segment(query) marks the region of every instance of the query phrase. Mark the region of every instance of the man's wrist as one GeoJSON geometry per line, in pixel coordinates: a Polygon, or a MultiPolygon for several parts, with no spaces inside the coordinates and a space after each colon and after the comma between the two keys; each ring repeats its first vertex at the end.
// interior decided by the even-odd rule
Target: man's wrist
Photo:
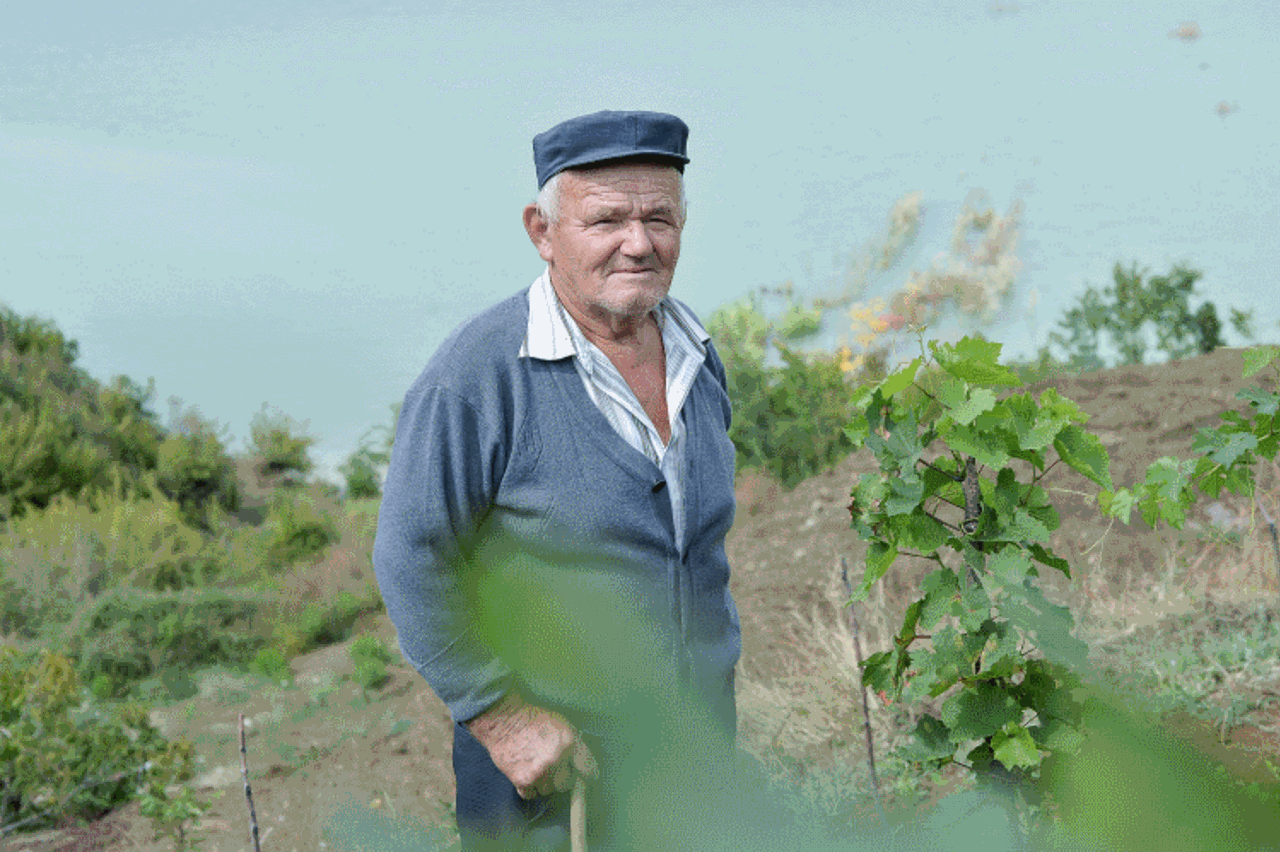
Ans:
{"type": "Polygon", "coordinates": [[[508,736],[511,732],[529,724],[532,707],[515,691],[506,694],[494,704],[463,724],[475,738],[483,743],[508,736]]]}

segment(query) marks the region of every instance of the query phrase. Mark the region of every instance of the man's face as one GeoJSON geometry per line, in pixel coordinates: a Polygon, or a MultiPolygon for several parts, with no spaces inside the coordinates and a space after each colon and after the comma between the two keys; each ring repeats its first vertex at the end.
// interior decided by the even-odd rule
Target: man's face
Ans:
{"type": "Polygon", "coordinates": [[[560,177],[559,219],[554,225],[543,221],[540,215],[526,213],[526,227],[542,258],[548,263],[557,292],[581,311],[631,317],[644,316],[668,293],[678,259],[682,226],[680,174],[672,167],[645,163],[624,163],[586,170],[566,171],[560,177]]]}

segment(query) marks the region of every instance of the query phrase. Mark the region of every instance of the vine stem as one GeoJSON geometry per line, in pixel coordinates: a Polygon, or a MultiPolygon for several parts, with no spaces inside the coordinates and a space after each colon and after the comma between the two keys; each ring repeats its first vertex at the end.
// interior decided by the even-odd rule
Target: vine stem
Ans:
{"type": "Polygon", "coordinates": [[[842,570],[841,575],[846,591],[850,598],[849,613],[855,656],[859,674],[858,678],[864,719],[864,728],[868,758],[870,778],[873,792],[873,799],[877,814],[882,822],[885,820],[875,761],[875,755],[867,688],[861,677],[863,662],[859,625],[855,608],[856,604],[852,600],[853,593],[848,576],[847,559],[842,557],[841,562],[842,570]]]}
{"type": "Polygon", "coordinates": [[[250,819],[250,832],[255,852],[260,852],[259,829],[248,775],[247,762],[247,753],[244,712],[239,712],[238,720],[241,762],[245,796],[247,801],[250,819]]]}

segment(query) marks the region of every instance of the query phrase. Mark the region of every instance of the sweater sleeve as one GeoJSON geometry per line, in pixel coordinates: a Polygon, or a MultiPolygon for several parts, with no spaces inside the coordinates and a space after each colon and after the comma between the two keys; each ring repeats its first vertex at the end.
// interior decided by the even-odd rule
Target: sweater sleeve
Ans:
{"type": "Polygon", "coordinates": [[[474,548],[476,531],[493,501],[507,454],[499,431],[452,390],[418,384],[408,392],[402,406],[380,508],[373,557],[375,574],[405,658],[420,672],[457,721],[465,721],[486,710],[512,688],[512,671],[482,642],[468,613],[468,558],[474,548]]]}

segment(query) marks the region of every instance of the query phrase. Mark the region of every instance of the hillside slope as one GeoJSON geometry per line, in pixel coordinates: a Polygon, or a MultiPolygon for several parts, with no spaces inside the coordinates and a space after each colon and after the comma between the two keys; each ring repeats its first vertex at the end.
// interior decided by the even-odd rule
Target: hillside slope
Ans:
{"type": "MultiPolygon", "coordinates": [[[[221,673],[202,677],[200,696],[156,712],[167,733],[192,736],[208,762],[204,782],[223,791],[198,832],[206,849],[224,852],[249,848],[234,729],[235,714],[242,709],[253,721],[248,756],[265,849],[355,849],[379,835],[372,848],[401,848],[395,840],[451,821],[450,725],[445,711],[408,666],[398,666],[389,685],[366,696],[342,676],[351,663],[341,644],[297,659],[293,685],[281,686],[221,673]]],[[[863,552],[846,511],[850,485],[869,464],[867,457],[854,456],[786,493],[753,473],[739,477],[739,518],[726,543],[745,636],[740,685],[742,748],[797,770],[797,778],[816,771],[843,772],[852,785],[862,758],[859,709],[839,565],[846,558],[856,584],[863,552]]],[[[1248,525],[1249,507],[1225,496],[1215,507],[1197,506],[1193,528],[1181,533],[1107,524],[1090,504],[1086,481],[1065,470],[1055,495],[1064,521],[1053,546],[1076,567],[1074,580],[1054,583],[1055,595],[1072,603],[1086,636],[1096,641],[1127,636],[1141,624],[1222,601],[1275,597],[1277,571],[1260,528],[1248,525]]],[[[1244,385],[1240,352],[1223,349],[1211,355],[1170,364],[1129,367],[1046,383],[1080,404],[1111,455],[1116,484],[1135,481],[1149,462],[1163,455],[1187,456],[1198,428],[1215,425],[1223,408],[1244,408],[1233,396],[1244,385]]],[[[8,848],[29,850],[158,849],[135,805],[90,827],[15,839],[8,848]]],[[[876,649],[913,590],[912,569],[903,565],[860,610],[867,654],[876,649]]],[[[1276,470],[1263,471],[1264,492],[1274,515],[1279,508],[1276,470]]],[[[877,739],[892,741],[900,716],[878,713],[877,739]]],[[[393,631],[383,617],[368,626],[391,641],[393,631]]]]}

